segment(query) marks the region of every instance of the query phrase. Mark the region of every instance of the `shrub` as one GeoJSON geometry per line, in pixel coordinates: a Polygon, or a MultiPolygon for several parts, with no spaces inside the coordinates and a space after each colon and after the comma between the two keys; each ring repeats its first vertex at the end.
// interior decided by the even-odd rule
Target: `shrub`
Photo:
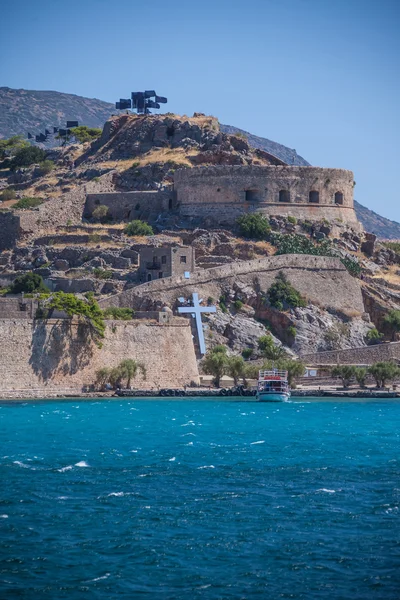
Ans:
{"type": "Polygon", "coordinates": [[[31,209],[36,207],[42,204],[44,199],[32,197],[26,197],[21,199],[16,203],[14,204],[12,208],[17,209],[31,209]]]}
{"type": "Polygon", "coordinates": [[[89,242],[91,243],[95,243],[97,244],[101,242],[101,235],[97,233],[92,233],[94,234],[89,234],[88,239],[89,242]]]}
{"type": "Polygon", "coordinates": [[[253,349],[251,348],[246,348],[242,350],[242,357],[246,360],[250,359],[253,354],[253,349]]]}
{"type": "Polygon", "coordinates": [[[395,253],[400,254],[400,242],[389,241],[387,242],[383,242],[383,245],[388,248],[394,251],[395,253]]]}
{"type": "Polygon", "coordinates": [[[268,296],[271,306],[272,306],[281,310],[285,307],[293,308],[306,306],[306,301],[301,295],[288,281],[283,272],[280,272],[277,277],[275,283],[268,289],[268,296]]]}
{"type": "Polygon", "coordinates": [[[102,134],[102,129],[98,128],[90,128],[86,126],[80,126],[71,129],[71,133],[80,143],[90,142],[98,138],[102,134]]]}
{"type": "Polygon", "coordinates": [[[30,272],[23,275],[18,276],[10,287],[9,291],[11,294],[28,293],[41,293],[39,292],[47,293],[50,291],[45,285],[43,279],[40,275],[30,272]]]}
{"type": "Polygon", "coordinates": [[[7,188],[1,193],[0,198],[3,201],[12,200],[16,198],[16,194],[15,190],[11,188],[7,188]]]}
{"type": "Polygon", "coordinates": [[[53,161],[49,160],[45,160],[41,162],[40,162],[37,169],[38,173],[42,176],[49,174],[50,172],[54,170],[55,166],[53,161]]]}
{"type": "Polygon", "coordinates": [[[97,220],[101,222],[105,221],[107,218],[109,213],[109,209],[107,206],[103,205],[99,205],[93,210],[92,217],[97,220]]]}
{"type": "Polygon", "coordinates": [[[103,311],[104,319],[123,320],[129,320],[133,319],[134,315],[134,310],[129,308],[109,307],[103,311]]]}
{"type": "Polygon", "coordinates": [[[288,222],[295,225],[297,224],[297,219],[293,216],[289,215],[287,218],[288,222]]]}
{"type": "Polygon", "coordinates": [[[379,333],[379,331],[374,327],[373,329],[369,330],[366,336],[367,343],[370,345],[374,345],[380,343],[383,337],[383,334],[379,333]]]}
{"type": "Polygon", "coordinates": [[[361,367],[356,367],[355,372],[355,377],[360,387],[365,387],[365,383],[368,372],[367,368],[361,367]]]}
{"type": "Polygon", "coordinates": [[[385,316],[383,321],[384,327],[388,330],[392,337],[392,341],[395,341],[397,332],[400,332],[400,310],[393,309],[388,312],[385,316]]]}
{"type": "Polygon", "coordinates": [[[135,378],[140,369],[145,379],[146,377],[146,369],[144,365],[132,359],[125,359],[116,367],[111,368],[103,367],[96,372],[96,382],[101,389],[108,383],[114,387],[116,386],[120,386],[123,381],[126,381],[127,388],[130,388],[131,380],[135,378]]]}
{"type": "Polygon", "coordinates": [[[11,161],[10,166],[11,169],[14,170],[18,168],[40,163],[46,160],[46,151],[34,146],[29,145],[18,150],[15,155],[11,161]]]}
{"type": "Polygon", "coordinates": [[[227,362],[226,371],[229,376],[233,378],[235,387],[238,384],[239,378],[243,377],[245,373],[246,366],[243,357],[239,356],[233,356],[228,358],[227,362]]]}
{"type": "Polygon", "coordinates": [[[93,273],[95,277],[95,278],[104,280],[111,279],[113,276],[113,272],[110,270],[106,270],[99,267],[97,267],[93,269],[93,273]]]}
{"type": "Polygon", "coordinates": [[[297,331],[295,326],[294,325],[290,325],[286,330],[288,334],[294,338],[295,336],[296,338],[297,331]]]}
{"type": "Polygon", "coordinates": [[[234,305],[236,310],[239,310],[243,307],[244,303],[243,302],[239,300],[235,300],[234,305]]]}
{"type": "Polygon", "coordinates": [[[139,220],[134,220],[127,224],[124,230],[125,234],[129,236],[146,236],[153,235],[153,230],[151,226],[147,223],[143,221],[139,220]]]}
{"type": "Polygon", "coordinates": [[[265,239],[270,232],[271,228],[267,219],[262,215],[258,213],[253,213],[244,215],[238,218],[236,222],[239,229],[240,235],[247,238],[260,240],[265,239]]]}

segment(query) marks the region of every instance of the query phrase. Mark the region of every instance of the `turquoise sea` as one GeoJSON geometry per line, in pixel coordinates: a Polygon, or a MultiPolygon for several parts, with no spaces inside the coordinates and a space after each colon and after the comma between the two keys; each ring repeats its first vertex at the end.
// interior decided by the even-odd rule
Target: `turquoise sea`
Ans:
{"type": "Polygon", "coordinates": [[[56,401],[0,404],[0,599],[151,599],[263,599],[398,600],[400,596],[400,443],[400,401],[300,401],[282,404],[259,404],[252,402],[128,400],[56,401]]]}

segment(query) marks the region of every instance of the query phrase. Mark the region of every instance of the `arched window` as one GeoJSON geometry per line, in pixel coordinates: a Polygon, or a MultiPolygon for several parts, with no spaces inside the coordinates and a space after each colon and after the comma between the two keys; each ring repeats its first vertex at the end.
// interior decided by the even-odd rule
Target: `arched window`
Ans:
{"type": "Polygon", "coordinates": [[[151,281],[152,279],[152,277],[150,273],[147,275],[147,281],[151,281]]]}
{"type": "Polygon", "coordinates": [[[335,195],[335,204],[343,205],[343,193],[341,192],[336,192],[335,195]]]}
{"type": "Polygon", "coordinates": [[[312,203],[319,203],[319,193],[320,192],[313,190],[309,192],[309,202],[312,203]]]}
{"type": "Polygon", "coordinates": [[[279,202],[283,202],[288,203],[290,202],[290,191],[288,190],[280,190],[279,193],[279,202]]]}
{"type": "Polygon", "coordinates": [[[255,189],[250,189],[252,190],[246,190],[245,193],[245,198],[246,202],[252,202],[259,201],[260,197],[260,195],[259,190],[255,189]]]}

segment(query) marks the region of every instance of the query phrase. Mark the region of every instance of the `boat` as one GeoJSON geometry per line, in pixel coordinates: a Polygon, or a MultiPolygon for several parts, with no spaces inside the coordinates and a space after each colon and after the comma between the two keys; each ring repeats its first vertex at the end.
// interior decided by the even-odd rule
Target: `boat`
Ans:
{"type": "Polygon", "coordinates": [[[260,370],[257,385],[256,400],[262,402],[283,402],[288,400],[291,394],[288,382],[288,372],[285,370],[271,369],[273,370],[260,370]]]}

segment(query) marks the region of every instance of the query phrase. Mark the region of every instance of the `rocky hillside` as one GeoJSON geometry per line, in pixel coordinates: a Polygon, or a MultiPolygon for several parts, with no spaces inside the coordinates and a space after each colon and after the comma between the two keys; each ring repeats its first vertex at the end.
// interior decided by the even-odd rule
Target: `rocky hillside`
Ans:
{"type": "Polygon", "coordinates": [[[354,206],[358,218],[364,226],[365,230],[376,234],[380,239],[400,239],[400,223],[391,220],[381,216],[369,209],[363,206],[356,201],[355,200],[354,206]]]}
{"type": "Polygon", "coordinates": [[[304,166],[310,166],[310,164],[302,157],[297,154],[296,150],[287,147],[283,145],[265,138],[260,137],[230,125],[224,125],[222,123],[220,127],[222,132],[234,135],[238,134],[246,138],[250,146],[257,149],[263,150],[279,158],[289,165],[304,166]]]}
{"type": "MultiPolygon", "coordinates": [[[[43,91],[17,90],[5,87],[0,87],[0,138],[6,138],[17,134],[26,135],[29,130],[33,135],[53,125],[63,125],[66,119],[73,119],[92,127],[102,127],[114,110],[113,104],[94,99],[68,94],[51,91],[43,91]]],[[[239,136],[246,139],[248,144],[253,148],[266,152],[289,164],[305,166],[310,164],[294,150],[276,142],[255,135],[230,125],[220,125],[221,133],[239,136]]],[[[356,202],[355,206],[356,212],[366,231],[374,232],[380,239],[400,239],[400,224],[383,217],[356,202]]]]}
{"type": "Polygon", "coordinates": [[[86,98],[79,96],[52,91],[18,90],[0,86],[0,138],[7,138],[17,134],[26,136],[28,131],[34,135],[44,131],[44,129],[54,126],[65,126],[65,120],[76,120],[80,123],[92,127],[102,127],[104,123],[112,113],[114,108],[112,104],[95,99],[86,98]]]}

